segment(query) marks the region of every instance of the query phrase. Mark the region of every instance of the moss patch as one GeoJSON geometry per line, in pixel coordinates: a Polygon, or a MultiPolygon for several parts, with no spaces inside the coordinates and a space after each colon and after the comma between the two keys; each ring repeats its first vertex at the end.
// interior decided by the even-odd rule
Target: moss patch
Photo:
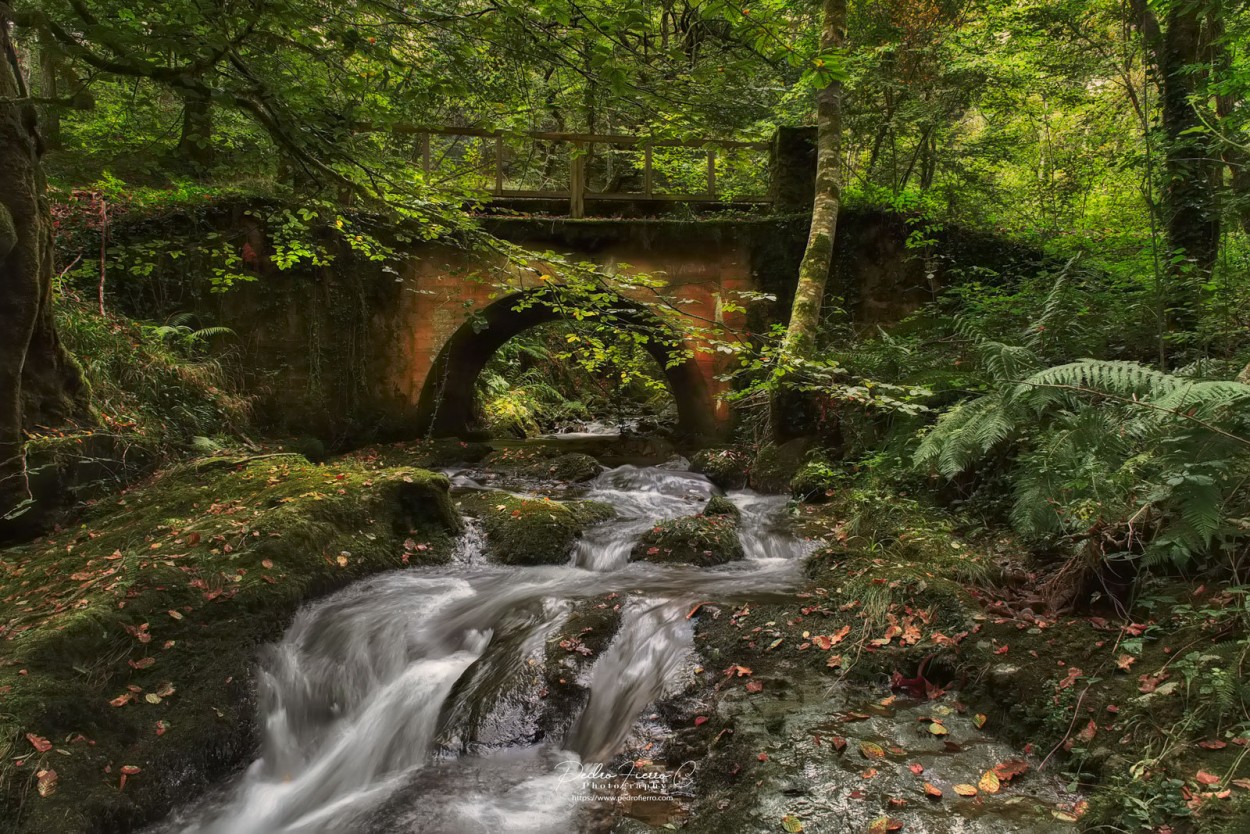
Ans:
{"type": "Polygon", "coordinates": [[[503,564],[516,565],[563,564],[570,558],[575,543],[586,527],[612,517],[615,513],[608,505],[591,501],[558,502],[545,498],[526,498],[499,491],[481,491],[464,494],[459,501],[463,510],[481,521],[494,558],[503,564]]]}
{"type": "Polygon", "coordinates": [[[632,553],[632,559],[662,563],[677,563],[710,566],[742,559],[745,555],[737,531],[737,518],[731,515],[701,515],[661,521],[641,536],[632,553]]]}
{"type": "Polygon", "coordinates": [[[591,480],[602,471],[602,467],[597,460],[589,455],[578,453],[557,453],[553,450],[541,448],[531,449],[509,449],[493,452],[480,462],[483,468],[503,473],[567,483],[579,483],[591,480]]]}
{"type": "Polygon", "coordinates": [[[301,603],[377,571],[448,559],[459,524],[443,476],[410,468],[373,473],[352,462],[316,467],[297,455],[279,455],[248,459],[212,459],[182,466],[101,505],[78,526],[0,555],[0,596],[5,610],[0,641],[0,831],[61,833],[128,830],[164,813],[235,766],[254,750],[254,649],[278,637],[301,603]],[[139,768],[120,789],[121,767],[139,768]]]}
{"type": "Polygon", "coordinates": [[[749,485],[758,492],[777,494],[789,492],[792,480],[801,468],[811,447],[811,440],[804,438],[799,438],[777,446],[769,443],[760,448],[750,469],[749,485]]]}
{"type": "Polygon", "coordinates": [[[710,481],[723,489],[740,489],[746,486],[750,460],[746,452],[736,448],[702,449],[690,457],[690,470],[705,475],[710,481]]]}

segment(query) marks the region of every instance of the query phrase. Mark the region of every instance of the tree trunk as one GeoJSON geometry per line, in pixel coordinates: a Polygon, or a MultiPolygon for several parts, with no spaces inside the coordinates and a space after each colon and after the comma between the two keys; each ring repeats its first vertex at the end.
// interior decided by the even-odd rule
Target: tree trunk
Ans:
{"type": "Polygon", "coordinates": [[[1210,137],[1203,129],[1202,121],[1191,98],[1201,90],[1206,73],[1193,70],[1206,59],[1204,37],[1208,16],[1217,14],[1208,3],[1192,0],[1170,4],[1157,58],[1162,85],[1162,124],[1166,140],[1164,203],[1168,240],[1174,254],[1184,254],[1169,269],[1167,301],[1171,329],[1196,330],[1200,310],[1202,286],[1208,281],[1217,259],[1220,235],[1220,215],[1217,201],[1219,168],[1210,137]]]}
{"type": "MultiPolygon", "coordinates": [[[[785,357],[805,357],[811,354],[820,320],[821,307],[832,263],[840,201],[841,107],[843,84],[835,79],[818,94],[817,169],[809,238],[799,269],[798,281],[782,352],[785,357]]],[[[847,0],[824,0],[822,42],[823,51],[840,50],[845,44],[847,10],[847,0]]]]}
{"type": "Polygon", "coordinates": [[[203,171],[212,165],[214,155],[212,141],[213,130],[212,107],[210,98],[189,93],[183,93],[184,111],[180,139],[177,150],[179,157],[188,162],[197,170],[203,171]]]}
{"type": "MultiPolygon", "coordinates": [[[[778,361],[779,368],[809,357],[814,353],[823,299],[831,270],[841,196],[841,107],[843,84],[836,78],[819,92],[817,102],[817,161],[811,223],[807,245],[801,262],[789,321],[778,361]]],[[[769,422],[774,442],[780,443],[801,431],[803,408],[795,391],[778,384],[771,392],[769,422]]],[[[847,0],[823,0],[822,52],[840,50],[846,42],[847,0]]]]}
{"type": "Polygon", "coordinates": [[[37,132],[34,106],[19,100],[28,96],[9,34],[10,23],[0,5],[0,259],[0,533],[6,527],[2,517],[29,497],[25,475],[24,430],[35,426],[59,424],[81,413],[86,391],[78,367],[64,351],[57,336],[52,315],[53,228],[40,161],[42,145],[37,132]]]}
{"type": "MultiPolygon", "coordinates": [[[[39,53],[39,97],[49,99],[56,99],[59,95],[58,74],[60,70],[60,59],[47,36],[41,34],[39,53]]],[[[46,149],[57,150],[62,147],[60,120],[60,111],[58,105],[50,105],[43,108],[41,115],[42,128],[41,133],[46,149]]]]}

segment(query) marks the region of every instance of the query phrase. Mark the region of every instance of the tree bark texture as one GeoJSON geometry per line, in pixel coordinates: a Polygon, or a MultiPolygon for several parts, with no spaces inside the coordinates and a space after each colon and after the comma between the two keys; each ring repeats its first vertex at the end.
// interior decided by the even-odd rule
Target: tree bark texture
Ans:
{"type": "Polygon", "coordinates": [[[53,228],[40,161],[42,145],[37,132],[34,106],[19,100],[28,96],[9,34],[10,22],[0,4],[0,518],[25,497],[24,431],[39,425],[57,425],[83,413],[86,391],[78,366],[68,357],[57,336],[52,314],[53,228]]]}

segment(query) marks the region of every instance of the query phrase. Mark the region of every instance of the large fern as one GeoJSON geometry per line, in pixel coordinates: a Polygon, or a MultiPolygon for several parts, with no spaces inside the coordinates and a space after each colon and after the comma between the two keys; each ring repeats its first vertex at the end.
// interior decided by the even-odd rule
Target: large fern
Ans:
{"type": "Polygon", "coordinates": [[[1022,350],[984,343],[987,372],[1001,381],[990,393],[947,410],[922,439],[913,457],[916,466],[951,478],[985,464],[992,456],[1009,461],[1014,488],[1012,522],[1021,532],[1032,536],[1097,535],[1150,564],[1165,560],[1183,564],[1242,534],[1230,519],[1246,514],[1250,501],[1241,472],[1250,471],[1250,385],[1224,380],[1204,380],[1162,372],[1134,362],[1087,360],[1063,364],[1009,379],[1010,367],[1028,367],[1029,357],[1022,350]]]}

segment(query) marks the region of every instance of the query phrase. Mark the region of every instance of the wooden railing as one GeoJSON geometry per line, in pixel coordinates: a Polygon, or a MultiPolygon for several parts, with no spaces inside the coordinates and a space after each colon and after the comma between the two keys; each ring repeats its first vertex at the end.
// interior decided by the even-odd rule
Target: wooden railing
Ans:
{"type": "Polygon", "coordinates": [[[457,185],[498,198],[535,198],[567,201],[569,217],[585,217],[587,200],[768,204],[769,143],[710,139],[689,140],[659,139],[627,135],[544,132],[510,133],[470,128],[408,127],[396,132],[416,138],[415,152],[428,181],[457,185]]]}

